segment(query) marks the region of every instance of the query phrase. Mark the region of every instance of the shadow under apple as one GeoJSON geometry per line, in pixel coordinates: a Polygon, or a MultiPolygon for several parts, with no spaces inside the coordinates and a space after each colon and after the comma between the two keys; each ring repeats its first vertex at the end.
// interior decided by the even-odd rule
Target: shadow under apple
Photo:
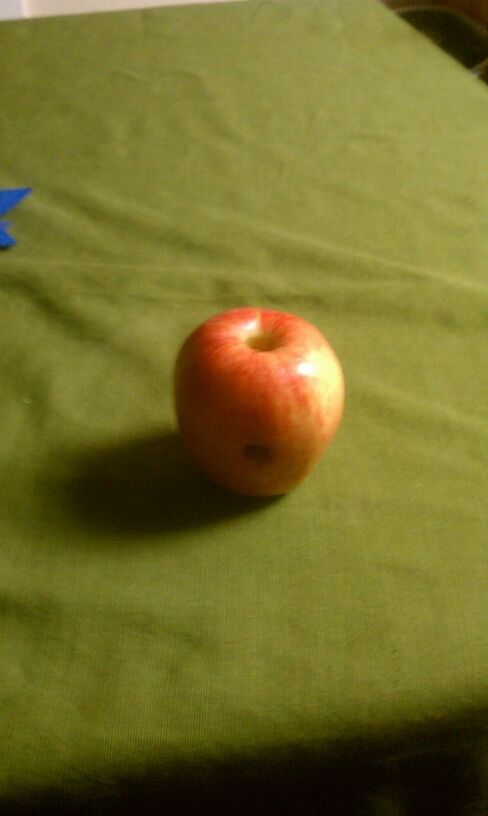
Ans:
{"type": "Polygon", "coordinates": [[[246,497],[233,494],[214,484],[189,460],[183,449],[179,434],[169,431],[157,435],[133,438],[78,454],[73,462],[72,475],[67,485],[69,507],[79,522],[96,530],[131,536],[182,530],[213,524],[262,509],[278,499],[246,497]]]}

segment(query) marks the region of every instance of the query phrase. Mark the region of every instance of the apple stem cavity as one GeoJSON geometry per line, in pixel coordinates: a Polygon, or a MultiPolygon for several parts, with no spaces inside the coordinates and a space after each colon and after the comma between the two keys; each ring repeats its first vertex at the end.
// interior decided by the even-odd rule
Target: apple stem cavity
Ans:
{"type": "Polygon", "coordinates": [[[267,352],[272,351],[279,347],[280,343],[277,337],[270,332],[261,331],[256,333],[250,334],[246,339],[246,343],[248,347],[256,351],[263,352],[267,352]]]}

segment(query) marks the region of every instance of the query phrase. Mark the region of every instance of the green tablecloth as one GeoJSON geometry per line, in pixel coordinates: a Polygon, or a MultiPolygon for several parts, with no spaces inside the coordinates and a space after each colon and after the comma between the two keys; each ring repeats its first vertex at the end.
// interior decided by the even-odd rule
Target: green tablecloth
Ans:
{"type": "MultiPolygon", "coordinates": [[[[321,779],[327,762],[369,744],[420,748],[436,735],[484,727],[488,696],[487,476],[488,406],[488,96],[486,87],[374,0],[283,2],[279,0],[13,22],[0,25],[0,187],[32,186],[35,192],[12,214],[18,246],[0,254],[0,801],[40,802],[42,791],[64,791],[66,802],[118,795],[178,778],[208,780],[217,767],[247,767],[248,782],[273,768],[282,783],[270,789],[277,798],[293,768],[314,768],[321,779]],[[180,454],[171,400],[172,365],[179,345],[195,324],[221,309],[250,304],[294,311],[320,327],[344,363],[348,401],[341,430],[317,471],[292,494],[276,502],[251,502],[222,494],[188,469],[180,454]]],[[[242,790],[225,812],[240,812],[242,790]]]]}

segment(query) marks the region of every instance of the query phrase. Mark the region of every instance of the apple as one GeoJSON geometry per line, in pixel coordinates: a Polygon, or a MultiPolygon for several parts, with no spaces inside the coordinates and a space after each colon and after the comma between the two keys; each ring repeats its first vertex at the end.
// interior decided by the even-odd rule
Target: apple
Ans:
{"type": "Polygon", "coordinates": [[[310,473],[331,441],[340,423],[344,404],[344,377],[336,354],[317,328],[295,315],[270,309],[245,307],[233,309],[212,317],[194,330],[182,345],[176,360],[174,375],[175,409],[184,447],[212,480],[233,491],[244,495],[265,496],[279,495],[290,491],[310,473]]]}

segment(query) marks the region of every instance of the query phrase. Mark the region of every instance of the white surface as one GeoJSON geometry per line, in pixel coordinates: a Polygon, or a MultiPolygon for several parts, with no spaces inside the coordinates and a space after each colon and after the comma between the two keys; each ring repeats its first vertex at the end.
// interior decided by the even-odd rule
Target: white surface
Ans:
{"type": "MultiPolygon", "coordinates": [[[[42,16],[76,14],[105,11],[127,10],[137,8],[143,8],[204,2],[223,2],[227,0],[23,0],[16,5],[23,5],[23,15],[27,17],[38,17],[42,16]]],[[[0,0],[0,7],[7,1],[0,0]]],[[[19,14],[15,16],[23,16],[19,14]]]]}
{"type": "Polygon", "coordinates": [[[22,0],[0,0],[0,20],[12,19],[16,19],[20,18],[24,16],[24,12],[22,0]]]}

